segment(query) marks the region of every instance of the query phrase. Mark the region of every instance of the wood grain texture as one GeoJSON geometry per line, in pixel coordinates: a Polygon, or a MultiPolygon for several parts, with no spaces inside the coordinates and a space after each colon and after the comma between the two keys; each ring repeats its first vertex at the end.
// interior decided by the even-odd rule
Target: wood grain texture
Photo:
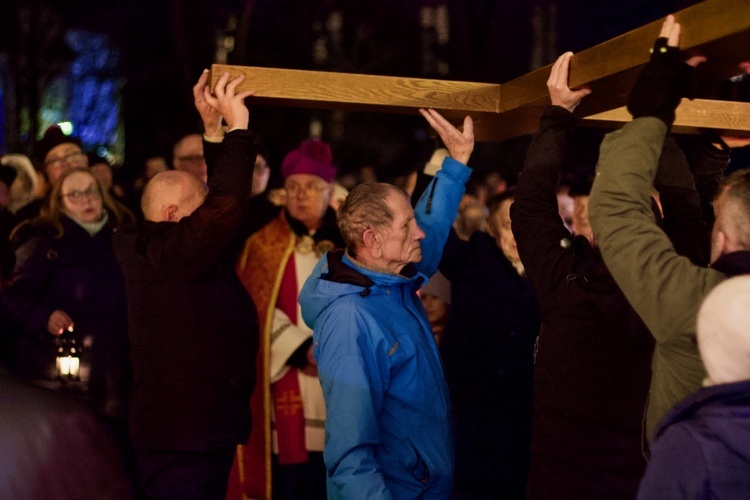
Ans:
{"type": "MultiPolygon", "coordinates": [[[[239,88],[256,90],[254,101],[261,104],[396,113],[415,113],[418,108],[435,108],[456,123],[469,113],[476,121],[476,138],[480,141],[497,141],[534,132],[538,124],[538,118],[550,101],[546,85],[551,64],[503,84],[492,84],[398,77],[221,65],[213,65],[211,71],[210,82],[212,89],[223,72],[234,76],[244,74],[246,78],[239,88]]],[[[716,99],[719,82],[740,73],[739,63],[750,58],[750,0],[706,0],[674,14],[682,27],[681,47],[686,55],[702,54],[709,60],[696,71],[695,96],[704,99],[716,99]]],[[[571,61],[570,82],[572,87],[588,86],[593,91],[576,110],[576,114],[589,117],[622,107],[642,66],[649,60],[651,47],[660,30],[663,18],[574,55],[571,61]]],[[[688,106],[678,114],[678,130],[690,131],[698,128],[750,132],[747,122],[737,110],[709,112],[710,104],[706,102],[697,107],[688,106]],[[695,122],[701,126],[688,125],[695,122]]],[[[603,116],[591,121],[613,125],[622,121],[603,116]]]]}
{"type": "MultiPolygon", "coordinates": [[[[676,119],[672,130],[677,133],[697,133],[710,129],[714,132],[723,135],[750,137],[750,103],[699,99],[691,100],[683,99],[676,113],[676,119]]],[[[583,119],[587,125],[596,125],[609,127],[616,126],[629,122],[633,119],[624,107],[588,116],[583,119]]]]}

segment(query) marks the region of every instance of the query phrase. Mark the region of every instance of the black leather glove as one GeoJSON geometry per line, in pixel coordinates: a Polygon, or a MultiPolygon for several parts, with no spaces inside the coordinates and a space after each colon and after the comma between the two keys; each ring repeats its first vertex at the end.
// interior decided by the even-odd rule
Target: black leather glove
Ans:
{"type": "Polygon", "coordinates": [[[667,46],[667,38],[661,36],[655,42],[651,58],[644,68],[636,81],[628,99],[627,108],[634,118],[649,116],[660,118],[670,129],[675,119],[675,111],[679,104],[682,97],[692,97],[691,87],[694,68],[681,62],[679,48],[667,46]]]}

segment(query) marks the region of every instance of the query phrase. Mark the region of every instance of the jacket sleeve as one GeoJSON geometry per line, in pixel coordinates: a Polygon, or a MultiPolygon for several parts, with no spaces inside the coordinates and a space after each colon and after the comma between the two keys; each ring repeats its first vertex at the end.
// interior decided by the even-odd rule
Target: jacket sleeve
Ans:
{"type": "Polygon", "coordinates": [[[460,201],[465,191],[465,184],[472,172],[470,168],[447,156],[443,162],[442,167],[427,187],[418,202],[415,211],[415,217],[420,228],[425,232],[426,236],[421,245],[422,251],[422,260],[415,265],[419,271],[428,277],[433,275],[437,270],[450,229],[457,214],[460,201]]]}
{"type": "Polygon", "coordinates": [[[541,116],[539,129],[528,149],[524,166],[518,181],[514,201],[511,207],[512,229],[524,267],[535,288],[540,304],[550,303],[548,296],[564,277],[565,272],[558,272],[557,269],[568,269],[569,266],[560,267],[562,258],[572,258],[572,252],[567,250],[570,244],[571,236],[560,217],[556,194],[557,184],[565,157],[566,147],[576,123],[574,115],[563,108],[556,106],[549,106],[541,116]]]}
{"type": "Polygon", "coordinates": [[[46,285],[50,262],[46,254],[51,251],[50,239],[39,233],[19,246],[16,250],[16,266],[0,298],[0,304],[3,321],[17,331],[27,335],[44,335],[47,330],[48,318],[57,307],[53,304],[46,303],[40,299],[43,290],[46,285]]]}
{"type": "Polygon", "coordinates": [[[203,204],[190,215],[176,223],[166,222],[157,223],[162,227],[144,237],[145,252],[150,265],[162,275],[163,279],[189,280],[211,268],[223,257],[229,244],[239,237],[251,192],[253,166],[257,147],[256,139],[249,131],[237,130],[226,135],[217,158],[215,170],[208,181],[209,191],[203,204]]]}
{"type": "Polygon", "coordinates": [[[688,430],[678,424],[667,429],[654,445],[651,457],[638,491],[637,500],[647,500],[707,498],[712,497],[708,481],[708,469],[701,446],[688,430]]]}
{"type": "Polygon", "coordinates": [[[330,308],[316,321],[314,337],[314,349],[319,371],[319,376],[326,403],[326,444],[324,456],[329,478],[330,498],[345,498],[349,500],[392,499],[391,495],[387,488],[375,457],[375,449],[380,443],[378,419],[387,385],[387,355],[380,356],[364,339],[370,336],[356,332],[366,332],[368,327],[358,314],[352,314],[355,305],[351,300],[339,299],[340,304],[330,308]]]}
{"type": "Polygon", "coordinates": [[[699,304],[705,292],[720,282],[723,277],[718,271],[693,265],[687,257],[679,256],[665,233],[656,225],[651,208],[650,195],[667,126],[658,118],[644,117],[632,121],[619,130],[609,134],[602,143],[597,173],[592,190],[589,205],[589,215],[604,261],[618,285],[658,342],[664,343],[676,340],[686,332],[692,333],[699,304]]]}

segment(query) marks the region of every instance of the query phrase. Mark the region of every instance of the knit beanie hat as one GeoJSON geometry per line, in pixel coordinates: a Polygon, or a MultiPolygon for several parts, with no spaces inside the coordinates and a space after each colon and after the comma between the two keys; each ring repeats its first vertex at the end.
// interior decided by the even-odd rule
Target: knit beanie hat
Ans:
{"type": "Polygon", "coordinates": [[[56,125],[49,127],[45,132],[44,136],[37,144],[35,152],[39,163],[43,164],[47,155],[51,149],[61,144],[68,143],[72,143],[83,149],[81,140],[76,137],[65,135],[60,127],[56,125]]]}
{"type": "Polygon", "coordinates": [[[744,275],[725,280],[710,292],[699,309],[697,321],[697,336],[699,350],[708,374],[706,385],[712,385],[736,382],[750,379],[750,306],[750,275],[744,275]]]}

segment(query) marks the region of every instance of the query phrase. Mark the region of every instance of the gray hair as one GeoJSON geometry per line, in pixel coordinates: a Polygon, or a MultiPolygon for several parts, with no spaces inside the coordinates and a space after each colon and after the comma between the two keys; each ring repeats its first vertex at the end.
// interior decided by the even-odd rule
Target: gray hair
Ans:
{"type": "Polygon", "coordinates": [[[750,249],[750,169],[741,169],[734,172],[723,180],[720,186],[719,195],[725,194],[725,200],[724,207],[720,216],[723,220],[720,222],[725,229],[733,233],[739,245],[744,249],[750,249]]]}
{"type": "Polygon", "coordinates": [[[397,193],[402,195],[409,201],[409,195],[401,189],[393,185],[385,183],[371,183],[357,185],[350,193],[339,209],[337,216],[338,225],[343,239],[351,254],[356,255],[356,250],[362,245],[364,232],[369,229],[379,232],[388,227],[394,219],[394,215],[387,201],[390,193],[397,193]]]}

